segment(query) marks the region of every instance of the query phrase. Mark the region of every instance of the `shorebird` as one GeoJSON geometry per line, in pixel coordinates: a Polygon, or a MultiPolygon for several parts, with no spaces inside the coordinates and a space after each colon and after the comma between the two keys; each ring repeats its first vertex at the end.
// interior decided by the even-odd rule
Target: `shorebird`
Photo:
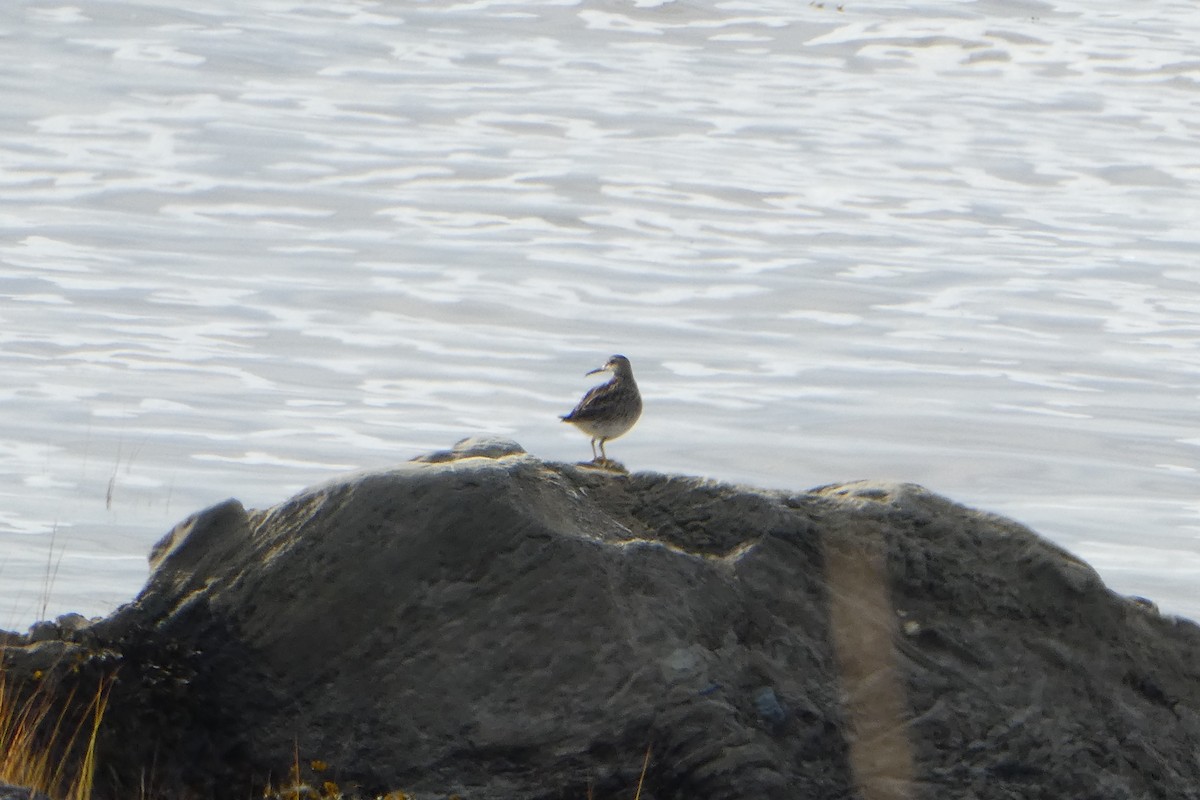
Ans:
{"type": "Polygon", "coordinates": [[[571,423],[590,435],[594,462],[609,463],[604,447],[606,440],[614,439],[628,432],[639,419],[642,409],[642,402],[629,360],[624,355],[613,355],[602,367],[589,371],[587,375],[610,371],[614,374],[610,380],[589,390],[571,412],[561,417],[563,421],[571,423]],[[600,457],[596,457],[597,441],[599,445],[600,457]]]}

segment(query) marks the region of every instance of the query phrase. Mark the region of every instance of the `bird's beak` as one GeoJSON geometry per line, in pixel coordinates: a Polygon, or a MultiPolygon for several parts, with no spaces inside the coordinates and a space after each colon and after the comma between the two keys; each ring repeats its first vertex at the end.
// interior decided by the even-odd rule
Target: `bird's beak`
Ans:
{"type": "Polygon", "coordinates": [[[601,367],[592,370],[586,373],[585,372],[585,376],[589,376],[594,374],[601,373],[607,371],[607,367],[601,367]]]}

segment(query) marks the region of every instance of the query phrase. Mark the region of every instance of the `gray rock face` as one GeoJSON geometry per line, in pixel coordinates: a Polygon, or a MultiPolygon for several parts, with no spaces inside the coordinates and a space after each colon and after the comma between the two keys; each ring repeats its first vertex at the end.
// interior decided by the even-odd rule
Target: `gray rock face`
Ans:
{"type": "Polygon", "coordinates": [[[44,794],[25,787],[20,787],[5,783],[0,782],[0,800],[50,800],[44,794]]]}
{"type": "Polygon", "coordinates": [[[1110,593],[1088,566],[1015,523],[956,505],[914,486],[859,483],[789,495],[660,474],[624,474],[540,461],[507,442],[462,447],[398,469],[330,482],[267,511],[247,511],[232,500],[185,520],[154,549],[154,572],[137,602],[88,631],[121,665],[101,754],[111,776],[100,792],[122,797],[152,758],[163,787],[201,797],[245,797],[245,786],[284,775],[297,757],[328,762],[332,779],[365,795],[399,788],[423,798],[631,798],[649,747],[643,798],[1195,798],[1199,796],[1200,629],[1110,593]]]}

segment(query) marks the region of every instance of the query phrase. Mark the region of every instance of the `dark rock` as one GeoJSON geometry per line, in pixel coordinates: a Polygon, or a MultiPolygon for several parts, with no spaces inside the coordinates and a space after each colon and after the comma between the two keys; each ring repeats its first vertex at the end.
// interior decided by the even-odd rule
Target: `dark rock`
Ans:
{"type": "Polygon", "coordinates": [[[57,627],[53,622],[43,620],[36,622],[31,626],[27,635],[29,643],[35,643],[53,640],[61,638],[61,633],[57,627]]]}
{"type": "Polygon", "coordinates": [[[90,620],[78,613],[69,613],[61,616],[52,621],[40,621],[33,624],[24,638],[24,642],[31,643],[68,640],[75,641],[83,637],[85,630],[96,620],[90,620]]]}
{"type": "Polygon", "coordinates": [[[782,725],[787,720],[787,713],[774,691],[772,687],[763,687],[754,693],[753,699],[755,707],[761,719],[773,727],[782,725]]]}
{"type": "Polygon", "coordinates": [[[55,623],[64,636],[68,636],[77,634],[91,624],[91,620],[78,613],[67,613],[56,618],[55,623]]]}
{"type": "Polygon", "coordinates": [[[48,796],[29,788],[16,786],[5,783],[0,783],[0,800],[49,800],[48,796]]]}
{"type": "Polygon", "coordinates": [[[481,458],[496,459],[508,456],[525,454],[525,450],[514,441],[498,437],[485,436],[465,438],[459,441],[449,450],[437,451],[412,458],[412,461],[423,463],[442,463],[470,458],[481,458]]]}
{"type": "MultiPolygon", "coordinates": [[[[358,475],[317,487],[264,512],[229,501],[187,519],[154,549],[154,572],[136,602],[87,629],[99,649],[81,654],[76,643],[59,653],[85,678],[119,664],[101,744],[98,798],[137,797],[140,777],[152,768],[162,796],[237,798],[315,758],[332,765],[326,777],[365,796],[398,788],[426,798],[630,798],[650,751],[642,798],[748,798],[1200,798],[1196,743],[1200,727],[1200,628],[1112,594],[1087,565],[1014,522],[959,506],[913,485],[856,483],[791,494],[646,473],[628,475],[539,461],[510,442],[469,443],[392,471],[358,475]]],[[[14,666],[33,656],[10,651],[14,666]]]]}

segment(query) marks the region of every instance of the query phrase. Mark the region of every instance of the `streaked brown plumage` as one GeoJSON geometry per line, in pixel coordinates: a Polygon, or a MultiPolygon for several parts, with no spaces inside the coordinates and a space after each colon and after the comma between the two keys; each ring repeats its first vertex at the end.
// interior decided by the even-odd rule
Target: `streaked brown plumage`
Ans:
{"type": "Polygon", "coordinates": [[[614,355],[602,367],[589,371],[588,375],[611,370],[613,374],[612,379],[589,390],[571,413],[560,417],[564,421],[573,424],[591,436],[593,461],[608,461],[604,446],[607,440],[614,439],[629,431],[637,421],[642,411],[642,402],[629,360],[624,355],[614,355]],[[600,457],[596,457],[597,441],[599,445],[600,457]]]}

